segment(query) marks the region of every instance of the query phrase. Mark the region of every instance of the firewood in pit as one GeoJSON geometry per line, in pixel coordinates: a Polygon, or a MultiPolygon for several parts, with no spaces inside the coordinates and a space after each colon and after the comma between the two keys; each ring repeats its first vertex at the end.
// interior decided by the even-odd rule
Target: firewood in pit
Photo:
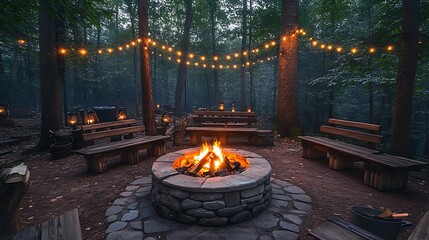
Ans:
{"type": "Polygon", "coordinates": [[[215,160],[214,158],[210,158],[210,176],[213,177],[215,176],[215,160]]]}
{"type": "Polygon", "coordinates": [[[226,155],[224,158],[224,163],[226,167],[226,168],[228,171],[232,171],[233,170],[235,166],[234,165],[229,159],[226,155]]]}
{"type": "Polygon", "coordinates": [[[199,161],[199,163],[193,166],[189,171],[190,174],[197,175],[197,174],[205,164],[207,164],[208,161],[210,161],[211,155],[213,153],[209,152],[199,161]]]}

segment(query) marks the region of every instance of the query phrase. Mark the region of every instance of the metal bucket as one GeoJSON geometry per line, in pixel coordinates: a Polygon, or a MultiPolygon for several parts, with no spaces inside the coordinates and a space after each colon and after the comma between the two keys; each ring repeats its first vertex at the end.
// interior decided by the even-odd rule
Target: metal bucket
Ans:
{"type": "Polygon", "coordinates": [[[402,223],[402,219],[384,219],[377,217],[382,211],[373,208],[362,206],[353,206],[349,209],[351,209],[351,217],[350,221],[354,224],[371,232],[385,239],[390,240],[395,240],[400,232],[402,223]]]}

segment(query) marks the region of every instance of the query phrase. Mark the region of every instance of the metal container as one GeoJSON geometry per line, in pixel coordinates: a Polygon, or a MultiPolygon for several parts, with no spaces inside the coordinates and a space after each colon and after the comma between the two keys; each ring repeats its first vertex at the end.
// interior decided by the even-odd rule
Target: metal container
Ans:
{"type": "Polygon", "coordinates": [[[354,224],[375,234],[385,239],[390,240],[395,240],[397,237],[401,229],[402,219],[384,219],[376,217],[383,212],[380,210],[364,206],[353,206],[349,209],[351,209],[351,217],[350,221],[354,224]]]}

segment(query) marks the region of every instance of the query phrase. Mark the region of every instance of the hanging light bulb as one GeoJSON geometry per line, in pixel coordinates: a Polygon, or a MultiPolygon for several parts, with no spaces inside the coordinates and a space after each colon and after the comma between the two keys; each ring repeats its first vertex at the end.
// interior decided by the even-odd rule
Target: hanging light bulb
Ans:
{"type": "Polygon", "coordinates": [[[214,56],[213,59],[214,61],[218,61],[218,56],[214,56]]]}
{"type": "Polygon", "coordinates": [[[65,55],[67,52],[68,51],[64,48],[60,48],[59,51],[59,52],[61,55],[65,55]]]}
{"type": "Polygon", "coordinates": [[[102,54],[103,53],[102,49],[100,49],[96,52],[99,54],[102,54]]]}
{"type": "Polygon", "coordinates": [[[230,54],[229,56],[228,54],[226,57],[227,60],[230,60],[231,58],[230,54]]]}
{"type": "Polygon", "coordinates": [[[205,61],[206,57],[205,56],[201,56],[200,59],[203,61],[205,61]]]}
{"type": "Polygon", "coordinates": [[[82,47],[79,51],[79,53],[83,56],[87,54],[87,50],[83,48],[82,47]]]}
{"type": "Polygon", "coordinates": [[[358,49],[356,48],[352,48],[351,51],[352,54],[356,54],[358,51],[358,49]]]}
{"type": "Polygon", "coordinates": [[[376,49],[374,48],[369,48],[369,52],[371,53],[375,53],[376,49]]]}
{"type": "Polygon", "coordinates": [[[169,52],[172,52],[173,50],[172,46],[171,48],[170,46],[168,49],[169,52]]]}
{"type": "Polygon", "coordinates": [[[318,42],[316,41],[312,41],[312,45],[315,46],[317,46],[318,42]]]}
{"type": "Polygon", "coordinates": [[[387,51],[393,51],[394,47],[392,45],[388,45],[390,46],[387,46],[387,51]]]}
{"type": "Polygon", "coordinates": [[[342,52],[342,47],[337,47],[336,50],[338,53],[342,52]]]}

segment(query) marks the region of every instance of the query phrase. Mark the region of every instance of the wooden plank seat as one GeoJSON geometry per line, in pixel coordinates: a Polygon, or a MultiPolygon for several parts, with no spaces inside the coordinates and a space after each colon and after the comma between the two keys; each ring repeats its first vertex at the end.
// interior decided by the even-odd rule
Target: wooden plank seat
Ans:
{"type": "Polygon", "coordinates": [[[54,217],[48,221],[41,224],[24,230],[18,233],[14,238],[16,240],[27,240],[32,239],[36,240],[40,239],[65,240],[80,240],[82,239],[80,223],[77,208],[76,208],[54,217]]]}
{"type": "Polygon", "coordinates": [[[353,162],[364,162],[364,183],[380,191],[384,191],[407,188],[408,178],[408,170],[419,170],[424,168],[428,163],[383,153],[375,149],[377,143],[381,143],[381,136],[376,133],[382,128],[378,125],[347,121],[336,119],[329,119],[328,123],[342,126],[358,128],[362,130],[370,131],[370,133],[360,132],[361,131],[329,126],[321,126],[320,131],[327,133],[331,136],[334,135],[360,140],[369,143],[371,148],[367,148],[322,137],[299,136],[303,149],[303,158],[329,158],[329,167],[338,170],[353,168],[353,162]]]}
{"type": "Polygon", "coordinates": [[[251,127],[256,121],[256,116],[254,112],[242,112],[220,111],[194,111],[194,116],[192,117],[192,121],[194,125],[199,126],[230,127],[251,127]]]}
{"type": "Polygon", "coordinates": [[[158,135],[156,136],[149,136],[139,137],[112,142],[100,143],[76,150],[73,151],[78,154],[84,155],[87,165],[88,171],[92,172],[101,173],[107,171],[106,158],[121,155],[121,162],[131,164],[136,164],[139,159],[138,151],[148,149],[148,156],[162,156],[165,152],[165,140],[170,137],[158,135]]]}
{"type": "MultiPolygon", "coordinates": [[[[104,133],[96,134],[99,132],[103,132],[107,130],[121,129],[126,127],[130,127],[138,122],[134,119],[126,119],[126,120],[107,122],[85,125],[80,126],[80,128],[76,130],[72,130],[73,145],[73,149],[78,149],[90,145],[94,144],[94,140],[98,138],[103,138],[104,133]],[[93,133],[93,135],[90,134],[93,133]]],[[[111,140],[120,140],[124,134],[131,134],[134,128],[130,128],[127,130],[131,132],[127,133],[117,132],[119,134],[111,136],[111,140]]],[[[126,129],[122,131],[127,131],[126,129]]]]}
{"type": "Polygon", "coordinates": [[[148,149],[148,155],[153,155],[158,156],[163,155],[165,151],[164,149],[165,141],[169,137],[160,135],[156,136],[134,137],[134,134],[145,132],[145,128],[143,125],[129,126],[131,124],[137,122],[133,119],[132,121],[120,121],[104,123],[101,123],[97,126],[88,125],[83,128],[83,131],[89,131],[86,133],[82,133],[82,141],[88,144],[91,142],[96,144],[94,145],[90,145],[73,151],[78,154],[84,155],[87,165],[88,171],[98,173],[105,172],[107,169],[106,157],[121,156],[121,162],[131,164],[136,164],[139,159],[138,154],[139,150],[148,149]],[[110,139],[110,142],[99,142],[95,143],[95,140],[99,140],[102,139],[110,139]]]}
{"type": "Polygon", "coordinates": [[[228,137],[247,137],[249,142],[253,142],[253,139],[256,135],[258,130],[255,128],[233,128],[213,127],[186,127],[186,131],[190,136],[191,144],[198,145],[201,143],[201,136],[211,137],[215,137],[220,140],[222,144],[228,144],[228,137]]]}

